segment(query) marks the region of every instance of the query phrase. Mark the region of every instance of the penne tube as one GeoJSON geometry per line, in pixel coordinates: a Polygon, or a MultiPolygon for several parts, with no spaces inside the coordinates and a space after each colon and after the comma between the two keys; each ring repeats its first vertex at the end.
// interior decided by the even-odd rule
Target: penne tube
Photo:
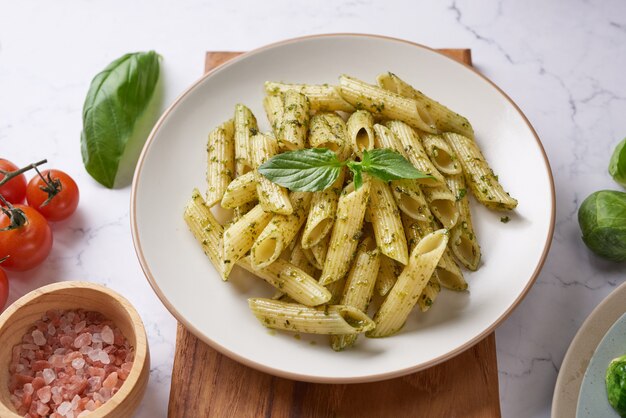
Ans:
{"type": "Polygon", "coordinates": [[[438,187],[429,187],[423,189],[424,196],[433,215],[440,221],[444,228],[450,229],[457,224],[459,217],[459,212],[456,203],[456,198],[445,184],[438,187]]]}
{"type": "Polygon", "coordinates": [[[438,278],[438,271],[434,271],[433,275],[424,288],[418,299],[417,304],[421,312],[425,312],[429,310],[432,305],[440,292],[441,288],[438,278]]]}
{"type": "Polygon", "coordinates": [[[398,332],[404,324],[410,312],[414,307],[433,273],[446,247],[448,240],[448,232],[442,228],[424,237],[413,250],[407,264],[376,314],[374,320],[376,327],[365,334],[369,337],[384,337],[398,332]]]}
{"type": "Polygon", "coordinates": [[[305,149],[307,133],[309,122],[309,106],[308,99],[304,95],[293,90],[289,90],[283,95],[284,106],[282,118],[280,122],[280,129],[278,137],[278,144],[283,149],[290,150],[305,149]]]}
{"type": "Polygon", "coordinates": [[[370,180],[370,196],[369,203],[367,208],[373,229],[377,244],[381,253],[405,265],[408,263],[408,249],[402,223],[400,217],[400,212],[396,204],[389,186],[381,180],[372,177],[370,180]]]}
{"type": "Polygon", "coordinates": [[[501,210],[511,210],[517,208],[517,200],[513,198],[505,191],[474,140],[459,134],[449,133],[442,135],[457,155],[462,167],[465,178],[470,189],[478,201],[490,209],[501,210]]]}
{"type": "Polygon", "coordinates": [[[234,208],[233,211],[233,221],[236,221],[240,219],[253,208],[258,204],[258,202],[255,198],[255,200],[248,202],[234,208]]]}
{"type": "Polygon", "coordinates": [[[456,155],[441,135],[425,134],[422,135],[422,140],[423,146],[428,156],[433,164],[439,171],[445,175],[453,175],[462,173],[461,165],[456,156],[456,155]]]}
{"type": "Polygon", "coordinates": [[[302,250],[305,257],[316,269],[321,270],[323,269],[323,264],[318,263],[318,261],[310,248],[306,249],[303,248],[302,250]]]}
{"type": "Polygon", "coordinates": [[[372,150],[375,146],[375,137],[373,129],[374,123],[374,119],[370,112],[363,110],[359,110],[353,113],[352,113],[347,122],[347,130],[349,143],[354,153],[360,157],[363,155],[363,150],[372,150]]]}
{"type": "Polygon", "coordinates": [[[315,306],[323,304],[330,300],[331,294],[325,287],[320,285],[315,279],[296,266],[282,259],[278,259],[269,265],[259,269],[253,267],[250,257],[246,256],[237,261],[237,265],[259,277],[297,302],[307,306],[315,306]]]}
{"type": "Polygon", "coordinates": [[[316,277],[318,269],[309,261],[304,252],[301,246],[300,239],[296,239],[294,247],[289,256],[289,262],[308,274],[313,277],[316,277]]]}
{"type": "Polygon", "coordinates": [[[204,252],[207,256],[220,275],[223,276],[223,268],[224,264],[222,259],[221,246],[224,229],[217,221],[197,189],[193,189],[192,198],[188,203],[184,212],[184,218],[193,235],[201,245],[204,252]]]}
{"type": "Polygon", "coordinates": [[[344,99],[358,110],[366,110],[372,113],[375,117],[389,119],[395,119],[403,121],[414,127],[427,132],[436,133],[438,132],[435,126],[429,125],[422,120],[418,111],[418,106],[416,101],[385,90],[377,86],[371,85],[355,78],[345,75],[341,75],[339,79],[340,83],[339,92],[344,99]]]}
{"type": "Polygon", "coordinates": [[[308,141],[311,147],[316,148],[326,148],[336,153],[339,159],[343,161],[350,155],[352,151],[347,142],[347,134],[346,125],[341,117],[334,113],[319,113],[312,116],[310,122],[308,141]]]}
{"type": "Polygon", "coordinates": [[[376,283],[376,292],[381,296],[386,296],[395,283],[402,270],[402,266],[394,260],[384,255],[381,255],[380,260],[380,266],[376,283]]]}
{"type": "Polygon", "coordinates": [[[356,191],[353,182],[344,188],[338,202],[337,208],[336,219],[332,231],[328,251],[320,280],[320,284],[327,285],[343,278],[348,270],[360,237],[363,221],[370,192],[370,182],[367,181],[356,191]]]}
{"type": "Polygon", "coordinates": [[[237,177],[227,186],[221,201],[221,207],[232,209],[257,199],[257,184],[254,172],[249,172],[245,174],[237,177]]]}
{"type": "Polygon", "coordinates": [[[329,245],[330,235],[328,235],[315,245],[311,246],[309,250],[315,261],[315,265],[321,270],[325,263],[329,245]]]}
{"type": "Polygon", "coordinates": [[[235,105],[234,124],[234,137],[235,169],[236,176],[240,176],[249,172],[252,170],[252,163],[249,154],[250,138],[258,132],[257,120],[248,107],[242,104],[235,105]]]}
{"type": "Polygon", "coordinates": [[[413,99],[418,103],[418,108],[427,111],[429,119],[435,124],[438,129],[443,132],[455,132],[470,138],[474,138],[474,132],[472,126],[466,118],[451,110],[417,90],[392,73],[384,73],[379,75],[377,79],[379,86],[394,93],[413,99]]]}
{"type": "Polygon", "coordinates": [[[413,164],[415,168],[424,173],[431,175],[434,178],[424,179],[423,184],[429,187],[439,186],[445,184],[443,176],[437,169],[431,161],[422,146],[420,138],[412,127],[400,121],[390,121],[386,125],[395,136],[402,147],[404,156],[413,164]]]}
{"type": "MultiPolygon", "coordinates": [[[[369,236],[359,244],[355,258],[349,273],[347,277],[340,305],[351,306],[367,314],[367,309],[371,300],[380,265],[380,261],[381,255],[374,242],[369,236]]],[[[348,335],[337,335],[331,337],[331,347],[336,351],[340,351],[354,344],[356,337],[355,333],[348,335]]]]}
{"type": "Polygon", "coordinates": [[[259,204],[241,218],[231,225],[224,231],[223,248],[223,265],[224,263],[223,276],[225,281],[236,262],[246,254],[251,248],[257,238],[272,218],[272,213],[264,211],[263,207],[259,204]]]}
{"type": "Polygon", "coordinates": [[[267,135],[262,134],[258,134],[252,137],[251,144],[251,148],[255,177],[257,184],[257,194],[260,204],[265,211],[286,215],[293,213],[293,209],[286,189],[272,182],[259,173],[256,169],[262,164],[278,153],[278,145],[276,140],[267,135]]]}
{"type": "Polygon", "coordinates": [[[232,118],[219,126],[209,133],[207,147],[207,180],[208,186],[206,196],[206,204],[210,207],[221,201],[223,195],[228,185],[233,179],[235,168],[234,143],[233,137],[234,133],[234,126],[232,118]]]}
{"type": "Polygon", "coordinates": [[[312,193],[313,195],[307,219],[302,236],[302,247],[307,249],[317,244],[330,233],[335,220],[338,199],[342,189],[345,176],[345,170],[344,168],[332,186],[324,190],[312,193]]]}
{"type": "Polygon", "coordinates": [[[288,303],[262,298],[252,298],[247,301],[252,312],[263,325],[269,328],[304,333],[333,335],[344,334],[356,334],[368,331],[374,328],[374,322],[364,313],[354,307],[339,305],[332,305],[315,308],[293,303],[288,303]]]}
{"type": "Polygon", "coordinates": [[[310,103],[310,110],[330,112],[334,111],[353,112],[354,108],[342,98],[338,92],[336,87],[326,84],[321,85],[303,84],[289,84],[267,81],[265,84],[265,90],[268,95],[273,95],[285,93],[289,90],[294,90],[306,96],[310,103]]]}
{"type": "Polygon", "coordinates": [[[280,124],[283,117],[284,108],[284,104],[282,94],[270,94],[264,98],[263,103],[264,109],[273,132],[276,137],[278,137],[280,130],[280,124]]]}
{"type": "Polygon", "coordinates": [[[398,207],[402,212],[414,219],[426,221],[429,212],[428,205],[417,181],[413,179],[404,179],[400,180],[394,180],[389,183],[395,200],[398,207]]]}
{"type": "Polygon", "coordinates": [[[453,253],[459,261],[467,268],[474,271],[478,268],[481,257],[481,252],[473,226],[468,197],[466,193],[466,186],[464,177],[461,175],[447,177],[447,183],[456,197],[456,202],[459,214],[459,220],[456,226],[451,230],[450,245],[453,253]]]}
{"type": "Polygon", "coordinates": [[[289,245],[293,241],[306,218],[311,198],[311,193],[307,192],[291,192],[290,199],[293,210],[291,215],[283,215],[277,214],[273,216],[271,220],[263,230],[256,240],[251,248],[250,259],[252,266],[256,269],[265,268],[274,262],[289,245]]]}

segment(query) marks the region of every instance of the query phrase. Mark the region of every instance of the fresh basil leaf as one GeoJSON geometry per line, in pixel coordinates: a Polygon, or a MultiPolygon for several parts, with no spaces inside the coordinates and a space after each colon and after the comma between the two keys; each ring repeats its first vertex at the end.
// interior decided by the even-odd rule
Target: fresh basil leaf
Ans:
{"type": "Polygon", "coordinates": [[[626,138],[617,145],[614,151],[610,160],[609,169],[609,173],[617,183],[626,188],[626,138]]]}
{"type": "Polygon", "coordinates": [[[362,175],[362,162],[350,161],[346,164],[350,170],[353,174],[353,178],[355,190],[357,190],[361,187],[363,182],[362,175]]]}
{"type": "Polygon", "coordinates": [[[409,179],[432,178],[432,176],[423,173],[417,170],[411,163],[398,153],[390,149],[375,149],[371,150],[363,150],[362,170],[384,181],[389,181],[399,179],[409,179]]]}
{"type": "Polygon", "coordinates": [[[108,188],[114,187],[120,166],[120,161],[128,159],[127,151],[134,151],[128,163],[131,172],[136,162],[136,157],[158,115],[158,94],[155,94],[160,71],[158,54],[153,51],[126,54],[110,64],[92,80],[83,108],[83,130],[81,134],[81,150],[85,168],[93,178],[108,188]]]}
{"type": "Polygon", "coordinates": [[[339,176],[341,168],[343,165],[338,159],[335,153],[328,149],[324,148],[314,148],[291,151],[279,154],[269,159],[258,168],[258,172],[274,183],[294,191],[321,191],[331,186],[339,176]]]}

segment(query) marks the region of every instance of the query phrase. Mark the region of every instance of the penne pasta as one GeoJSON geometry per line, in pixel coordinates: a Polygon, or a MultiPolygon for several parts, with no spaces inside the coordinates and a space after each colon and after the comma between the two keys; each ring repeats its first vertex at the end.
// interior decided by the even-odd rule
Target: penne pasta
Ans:
{"type": "Polygon", "coordinates": [[[473,227],[468,197],[466,193],[466,186],[464,178],[461,174],[456,176],[451,176],[446,179],[451,191],[455,194],[459,215],[459,221],[455,227],[451,229],[450,246],[453,253],[459,261],[467,268],[474,271],[478,268],[481,257],[481,251],[473,227]]]}
{"type": "Polygon", "coordinates": [[[364,313],[354,307],[339,305],[332,305],[316,308],[293,303],[288,303],[262,298],[252,298],[247,301],[252,312],[263,325],[269,328],[304,333],[335,335],[342,334],[356,334],[368,331],[374,328],[374,322],[364,313]]]}
{"type": "MultiPolygon", "coordinates": [[[[346,280],[345,286],[340,304],[346,306],[351,306],[365,313],[371,300],[380,265],[380,261],[381,255],[375,244],[371,238],[369,236],[359,244],[356,256],[346,280]]],[[[336,351],[340,351],[354,344],[357,336],[353,334],[347,335],[339,335],[331,336],[331,347],[336,351]]]]}
{"type": "Polygon", "coordinates": [[[375,137],[373,129],[374,123],[374,119],[370,112],[363,110],[358,110],[350,116],[347,122],[347,132],[350,145],[355,154],[362,158],[363,150],[372,150],[375,146],[375,137]]]}
{"type": "Polygon", "coordinates": [[[246,254],[251,248],[257,238],[272,218],[272,213],[264,211],[263,207],[259,204],[237,221],[229,226],[224,232],[223,245],[223,265],[224,263],[223,277],[225,281],[236,262],[246,254]]]}
{"type": "Polygon", "coordinates": [[[390,186],[397,205],[400,210],[412,218],[425,221],[429,212],[428,205],[418,183],[412,179],[404,179],[400,180],[393,180],[390,182],[390,186]]]}
{"type": "Polygon", "coordinates": [[[462,173],[461,165],[456,156],[456,155],[441,135],[425,134],[422,135],[422,140],[423,146],[428,156],[436,168],[445,175],[453,175],[462,173]]]}
{"type": "Polygon", "coordinates": [[[314,192],[311,203],[309,212],[302,236],[302,247],[307,249],[319,243],[325,237],[329,234],[334,223],[337,209],[337,205],[344,181],[345,174],[345,170],[342,170],[339,176],[332,186],[327,189],[322,191],[314,192]]]}
{"type": "Polygon", "coordinates": [[[283,215],[277,214],[273,216],[271,220],[263,230],[256,240],[251,248],[250,259],[252,266],[256,269],[265,268],[274,262],[295,238],[306,217],[311,199],[311,193],[305,192],[291,192],[290,199],[293,211],[290,215],[283,215]]]}
{"type": "Polygon", "coordinates": [[[240,176],[249,172],[252,170],[252,163],[249,154],[250,138],[258,132],[257,120],[248,107],[242,104],[235,105],[234,126],[234,137],[235,169],[236,176],[240,176]]]}
{"type": "Polygon", "coordinates": [[[206,196],[206,204],[210,207],[221,201],[223,195],[229,183],[233,180],[233,176],[235,171],[234,140],[233,141],[234,129],[233,119],[231,119],[219,126],[209,133],[207,147],[207,180],[208,186],[206,196]]]}
{"type": "Polygon", "coordinates": [[[445,133],[443,136],[457,155],[462,166],[466,181],[470,189],[478,201],[490,209],[503,210],[511,210],[517,207],[517,200],[513,198],[504,190],[497,177],[489,166],[483,155],[474,140],[459,134],[449,133],[445,133]]]}
{"type": "Polygon", "coordinates": [[[297,302],[307,306],[315,306],[323,304],[330,300],[331,294],[325,287],[320,285],[315,279],[296,266],[282,259],[278,259],[269,265],[259,269],[255,268],[252,264],[251,257],[247,256],[240,259],[237,263],[237,265],[259,277],[297,302]]]}
{"type": "Polygon", "coordinates": [[[421,312],[425,312],[428,311],[436,299],[441,290],[441,286],[438,279],[438,273],[439,272],[435,271],[421,293],[417,302],[417,304],[421,312]]]}
{"type": "Polygon", "coordinates": [[[278,153],[278,145],[275,139],[263,134],[258,134],[252,137],[251,144],[252,157],[255,170],[255,179],[257,183],[257,194],[260,204],[265,211],[286,215],[293,213],[293,209],[286,189],[272,182],[260,174],[256,169],[267,160],[278,153]]]}
{"type": "Polygon", "coordinates": [[[355,78],[344,75],[339,76],[340,83],[339,92],[344,99],[358,110],[366,110],[372,113],[376,117],[388,119],[395,119],[403,121],[414,127],[427,132],[436,133],[438,132],[435,126],[429,125],[422,120],[418,111],[416,101],[385,90],[377,86],[371,85],[355,78]]]}
{"type": "Polygon", "coordinates": [[[370,180],[370,201],[367,210],[368,210],[377,244],[381,253],[405,265],[408,263],[408,249],[405,235],[400,217],[400,212],[396,204],[389,186],[381,180],[372,177],[370,180]]]}
{"type": "Polygon", "coordinates": [[[320,271],[322,269],[326,260],[329,244],[330,239],[330,235],[327,235],[315,245],[311,246],[308,250],[313,257],[315,261],[314,265],[319,266],[320,271]]]}
{"type": "Polygon", "coordinates": [[[310,122],[308,141],[311,147],[316,148],[325,148],[329,149],[337,154],[340,160],[347,158],[352,149],[345,150],[347,143],[347,134],[346,125],[341,117],[334,113],[319,113],[312,116],[310,122]]]}
{"type": "Polygon", "coordinates": [[[224,208],[235,208],[257,199],[257,184],[254,172],[249,172],[245,174],[237,177],[227,186],[221,201],[221,206],[224,208]]]}
{"type": "Polygon", "coordinates": [[[402,80],[394,74],[387,72],[379,75],[377,79],[379,85],[384,89],[415,100],[418,104],[418,109],[422,109],[426,111],[430,120],[435,124],[438,129],[443,132],[455,132],[470,138],[474,138],[474,132],[472,126],[466,118],[451,110],[417,90],[402,80]]]}
{"type": "Polygon", "coordinates": [[[380,266],[376,283],[376,292],[381,296],[385,296],[393,286],[402,270],[402,266],[394,260],[384,255],[381,255],[380,260],[380,266]]]}
{"type": "Polygon", "coordinates": [[[282,94],[270,94],[264,98],[263,102],[263,106],[268,120],[275,136],[278,137],[280,130],[280,124],[283,118],[284,104],[282,94]]]}
{"type": "Polygon", "coordinates": [[[342,98],[338,92],[336,87],[326,84],[321,85],[303,84],[288,84],[269,81],[265,83],[265,90],[268,95],[274,95],[286,92],[290,90],[296,91],[306,96],[310,103],[311,110],[329,112],[334,111],[353,112],[354,108],[342,98]]]}
{"type": "Polygon", "coordinates": [[[309,261],[304,252],[301,246],[300,239],[296,239],[294,247],[289,257],[289,262],[308,274],[313,277],[316,277],[318,269],[309,261]]]}
{"type": "Polygon", "coordinates": [[[305,149],[307,132],[309,123],[309,104],[308,99],[304,95],[293,90],[289,90],[283,95],[284,106],[282,118],[280,122],[280,129],[278,137],[278,143],[281,148],[288,150],[305,149]]]}
{"type": "Polygon", "coordinates": [[[412,127],[400,121],[391,121],[386,124],[390,131],[394,134],[403,150],[403,155],[421,172],[431,175],[433,178],[423,179],[422,183],[426,186],[431,187],[440,186],[445,184],[443,176],[429,159],[422,145],[419,137],[412,127]]]}
{"type": "Polygon", "coordinates": [[[258,204],[258,202],[255,198],[255,200],[248,202],[245,203],[238,206],[233,209],[233,221],[237,221],[247,213],[258,204]]]}
{"type": "Polygon", "coordinates": [[[223,263],[221,251],[221,246],[224,228],[217,221],[197,189],[193,189],[192,197],[185,208],[184,214],[184,218],[193,235],[201,245],[204,252],[207,256],[220,275],[223,276],[223,263]]]}
{"type": "Polygon", "coordinates": [[[428,187],[423,189],[424,196],[432,213],[441,223],[445,228],[449,229],[458,223],[459,213],[456,205],[456,201],[455,197],[446,185],[436,187],[428,187]]]}
{"type": "Polygon", "coordinates": [[[345,187],[339,199],[337,209],[336,219],[332,231],[328,251],[320,280],[320,284],[327,285],[343,278],[349,269],[350,263],[359,240],[361,233],[362,226],[370,191],[370,183],[366,181],[358,190],[355,191],[354,182],[345,187]]]}
{"type": "Polygon", "coordinates": [[[384,337],[398,332],[404,324],[410,312],[414,307],[433,273],[446,247],[448,240],[448,232],[442,229],[434,232],[424,237],[413,250],[407,264],[376,314],[374,320],[376,327],[365,334],[369,337],[384,337]]]}

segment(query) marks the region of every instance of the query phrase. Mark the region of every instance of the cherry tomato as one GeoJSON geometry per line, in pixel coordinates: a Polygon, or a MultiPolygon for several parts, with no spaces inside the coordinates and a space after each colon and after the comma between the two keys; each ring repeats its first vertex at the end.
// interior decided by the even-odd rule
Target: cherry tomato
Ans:
{"type": "Polygon", "coordinates": [[[46,170],[41,173],[48,183],[48,184],[38,175],[32,178],[28,184],[27,189],[26,196],[28,204],[39,211],[44,217],[50,221],[60,221],[65,219],[72,215],[78,206],[79,198],[79,191],[77,185],[71,177],[62,171],[58,170],[46,170]],[[45,202],[50,198],[47,204],[45,202]]]}
{"type": "Polygon", "coordinates": [[[6,273],[4,270],[0,269],[0,311],[1,313],[5,305],[8,298],[9,287],[8,280],[6,273]]]}
{"type": "MultiPolygon", "coordinates": [[[[26,192],[26,178],[23,173],[17,176],[16,176],[0,187],[0,193],[9,203],[19,203],[23,202],[26,192]]],[[[16,165],[5,159],[0,159],[0,170],[9,171],[14,171],[20,169],[16,165]]],[[[0,181],[6,176],[0,173],[0,181]]]]}
{"type": "MultiPolygon", "coordinates": [[[[42,263],[49,254],[51,249],[53,240],[51,228],[45,218],[32,207],[18,204],[14,207],[22,210],[26,218],[25,223],[15,229],[4,231],[0,231],[0,259],[9,256],[2,264],[2,268],[9,270],[20,271],[31,269],[42,263]]],[[[0,215],[0,229],[7,227],[10,223],[9,218],[5,212],[0,215]]]]}

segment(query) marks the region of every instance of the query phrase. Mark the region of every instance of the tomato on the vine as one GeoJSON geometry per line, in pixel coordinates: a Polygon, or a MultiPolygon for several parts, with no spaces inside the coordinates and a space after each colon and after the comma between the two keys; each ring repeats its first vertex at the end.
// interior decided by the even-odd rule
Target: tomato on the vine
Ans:
{"type": "Polygon", "coordinates": [[[32,178],[28,184],[26,194],[27,201],[30,206],[36,209],[47,219],[51,221],[60,221],[65,219],[72,215],[78,206],[79,198],[79,190],[73,179],[61,170],[43,170],[40,177],[39,175],[32,178]]]}
{"type": "Polygon", "coordinates": [[[14,207],[20,211],[13,212],[14,216],[13,224],[17,224],[13,229],[1,230],[10,226],[12,222],[8,215],[9,209],[3,208],[3,213],[0,214],[0,259],[8,257],[2,264],[2,268],[9,270],[21,271],[33,268],[41,264],[50,253],[53,239],[51,229],[46,219],[35,209],[29,206],[19,204],[14,207]]]}
{"type": "Polygon", "coordinates": [[[6,273],[3,269],[0,268],[0,311],[1,313],[5,305],[8,298],[9,287],[8,280],[6,273]]]}
{"type": "MultiPolygon", "coordinates": [[[[10,203],[22,203],[26,194],[27,183],[24,174],[21,174],[11,179],[0,187],[0,194],[10,203]]],[[[0,170],[7,172],[15,171],[19,169],[15,164],[5,159],[0,159],[0,170]]],[[[0,172],[0,181],[6,176],[0,172]]],[[[0,206],[2,206],[1,202],[0,206]]]]}

